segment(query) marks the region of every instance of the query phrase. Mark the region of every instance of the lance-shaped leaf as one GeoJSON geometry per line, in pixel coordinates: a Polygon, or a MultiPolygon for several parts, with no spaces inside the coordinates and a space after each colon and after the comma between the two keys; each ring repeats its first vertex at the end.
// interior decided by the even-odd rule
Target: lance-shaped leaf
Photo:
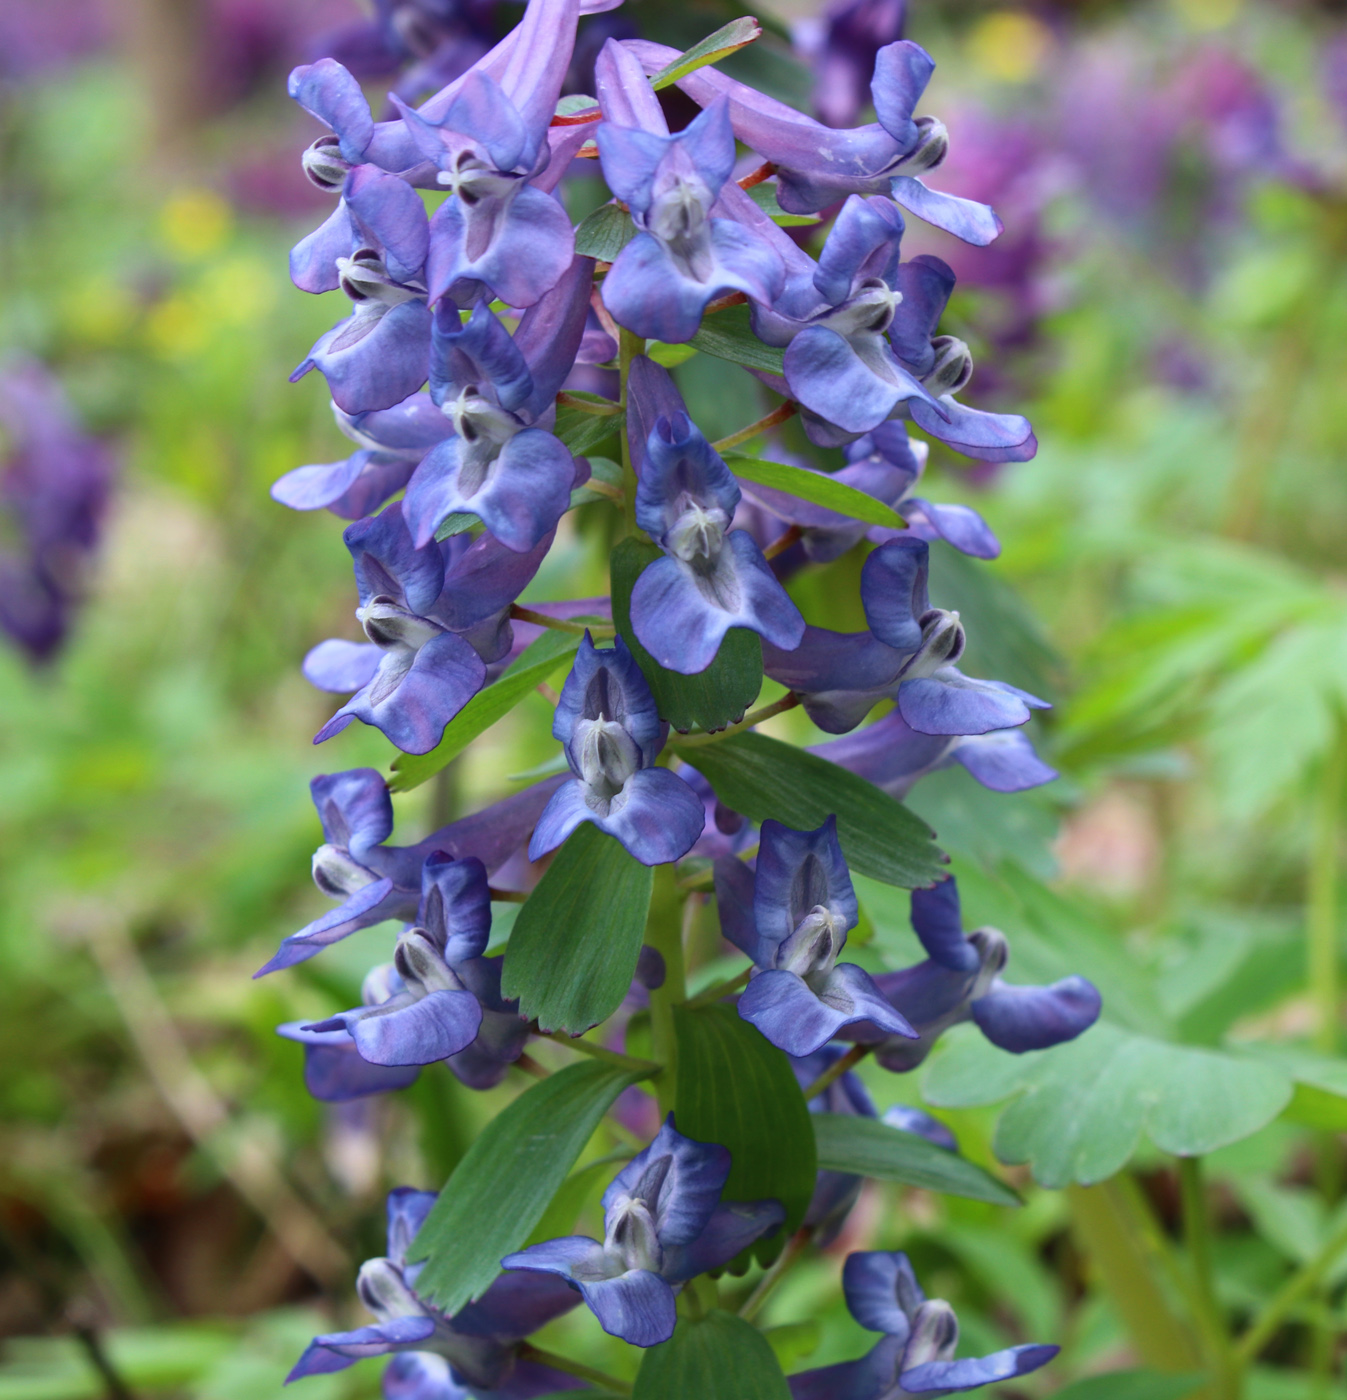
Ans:
{"type": "Polygon", "coordinates": [[[683,53],[650,78],[651,85],[657,91],[669,86],[697,69],[721,61],[759,38],[763,30],[756,19],[746,15],[728,23],[683,53]]]}
{"type": "Polygon", "coordinates": [[[601,206],[583,220],[576,230],[576,252],[578,256],[590,257],[611,263],[637,232],[629,213],[611,202],[601,206]]]}
{"type": "Polygon", "coordinates": [[[784,350],[763,344],[752,331],[748,308],[736,305],[717,312],[703,320],[701,327],[689,342],[694,348],[712,356],[776,375],[784,375],[784,350]]]}
{"type": "Polygon", "coordinates": [[[646,1350],[632,1390],[633,1400],[762,1400],[790,1400],[790,1391],[770,1342],[752,1324],[720,1309],[713,1309],[700,1319],[681,1318],[672,1339],[646,1350]]]}
{"type": "Polygon", "coordinates": [[[472,741],[496,723],[540,683],[545,681],[569,659],[578,648],[580,638],[577,634],[549,630],[534,640],[494,684],[476,694],[447,727],[439,745],[425,755],[401,755],[393,763],[388,787],[395,792],[411,790],[431,778],[467,748],[472,741]]]}
{"type": "Polygon", "coordinates": [[[778,1254],[785,1240],[800,1225],[814,1189],[817,1163],[812,1119],[786,1056],[728,1006],[713,1005],[692,1009],[674,1008],[677,1048],[676,1119],[679,1131],[699,1141],[720,1143],[731,1152],[732,1168],[722,1194],[725,1201],[779,1200],[787,1212],[782,1230],[753,1246],[759,1260],[766,1264],[778,1254]]]}
{"type": "Polygon", "coordinates": [[[603,1020],[617,1008],[630,987],[641,947],[653,883],[653,868],[636,861],[618,841],[587,821],[571,834],[520,911],[511,934],[502,975],[502,994],[519,1000],[521,1014],[547,1031],[558,1029],[578,1034],[603,1020]]]}
{"type": "Polygon", "coordinates": [[[813,1116],[819,1168],[903,1183],[946,1194],[1010,1206],[1021,1204],[1019,1198],[1011,1188],[978,1165],[911,1132],[905,1132],[876,1119],[849,1114],[817,1113],[813,1116]]]}
{"type": "Polygon", "coordinates": [[[947,875],[943,855],[933,842],[931,830],[909,810],[869,782],[800,749],[756,733],[741,733],[720,741],[679,748],[678,754],[702,773],[725,805],[759,823],[769,817],[798,830],[814,830],[836,813],[842,851],[852,869],[886,883],[912,888],[929,885],[947,875]]]}
{"type": "Polygon", "coordinates": [[[418,1294],[450,1315],[481,1294],[500,1274],[500,1258],[519,1249],[527,1240],[608,1108],[623,1089],[640,1079],[639,1074],[593,1061],[567,1067],[533,1086],[499,1113],[475,1140],[450,1177],[408,1251],[409,1261],[427,1260],[417,1282],[418,1294]]]}
{"type": "Polygon", "coordinates": [[[1051,1188],[1104,1181],[1125,1166],[1145,1133],[1159,1149],[1180,1156],[1202,1155],[1253,1134],[1281,1112],[1293,1093],[1290,1075],[1269,1063],[1217,1051],[1169,1043],[1101,1022],[1075,1040],[1048,1050],[1011,1056],[975,1035],[951,1035],[930,1063],[922,1081],[927,1102],[944,1107],[986,1105],[1015,1096],[998,1121],[992,1146],[998,1158],[1008,1164],[1029,1163],[1037,1182],[1051,1188]]]}
{"type": "Polygon", "coordinates": [[[757,634],[744,628],[729,628],[713,663],[703,672],[687,676],[662,668],[636,638],[630,622],[630,598],[637,579],[647,566],[664,556],[658,546],[630,537],[614,549],[610,565],[614,624],[640,667],[653,694],[661,718],[682,733],[696,726],[708,731],[721,729],[740,720],[760,691],[763,672],[761,641],[757,634]]]}
{"type": "Polygon", "coordinates": [[[842,516],[896,529],[904,528],[904,521],[894,510],[882,501],[826,474],[800,467],[730,453],[724,459],[731,472],[742,480],[770,487],[835,512],[842,516]]]}

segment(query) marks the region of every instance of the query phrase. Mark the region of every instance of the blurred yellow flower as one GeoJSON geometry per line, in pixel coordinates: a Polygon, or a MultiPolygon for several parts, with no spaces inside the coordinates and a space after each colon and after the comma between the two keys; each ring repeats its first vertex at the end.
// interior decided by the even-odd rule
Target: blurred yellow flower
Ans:
{"type": "Polygon", "coordinates": [[[1053,47],[1053,35],[1047,25],[1030,14],[1020,11],[1002,11],[983,18],[971,31],[968,42],[969,55],[974,65],[987,76],[1009,82],[1023,82],[1036,75],[1053,47]]]}
{"type": "Polygon", "coordinates": [[[151,349],[168,358],[195,353],[205,345],[208,327],[199,309],[190,298],[180,293],[174,293],[153,307],[147,318],[146,333],[151,349]]]}
{"type": "Polygon", "coordinates": [[[160,232],[169,249],[178,256],[189,258],[203,257],[219,249],[229,237],[234,221],[229,204],[216,193],[207,189],[197,188],[179,191],[169,198],[160,213],[160,232]]]}

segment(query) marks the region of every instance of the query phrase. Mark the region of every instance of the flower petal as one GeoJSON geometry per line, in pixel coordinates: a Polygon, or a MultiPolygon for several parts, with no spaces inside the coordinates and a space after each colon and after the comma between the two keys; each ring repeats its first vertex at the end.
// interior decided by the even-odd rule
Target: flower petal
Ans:
{"type": "Polygon", "coordinates": [[[966,677],[952,667],[944,667],[933,676],[901,682],[898,692],[898,705],[905,721],[917,732],[935,735],[975,735],[1022,725],[1030,718],[1030,709],[1021,692],[1001,683],[966,677]]]}
{"type": "Polygon", "coordinates": [[[918,399],[909,400],[908,410],[917,426],[967,456],[990,462],[1017,462],[1030,460],[1037,452],[1037,441],[1028,420],[1018,415],[993,414],[970,409],[946,395],[939,398],[938,407],[918,399]]]}
{"type": "Polygon", "coordinates": [[[958,504],[934,504],[923,499],[913,497],[904,502],[904,514],[910,529],[927,539],[940,538],[967,555],[988,560],[997,558],[1002,550],[999,542],[981,515],[970,507],[958,504]]]}
{"type": "Polygon", "coordinates": [[[286,1378],[287,1383],[305,1376],[344,1370],[363,1358],[414,1348],[417,1343],[427,1340],[435,1331],[435,1322],[428,1315],[399,1317],[346,1332],[325,1335],[314,1338],[286,1378]]]}
{"type": "Polygon", "coordinates": [[[603,1193],[602,1202],[605,1213],[636,1190],[651,1165],[667,1158],[667,1166],[654,1200],[649,1202],[660,1244],[683,1245],[693,1242],[704,1230],[714,1214],[732,1165],[729,1150],[719,1144],[697,1141],[677,1132],[670,1114],[651,1143],[620,1171],[603,1193]]]}
{"type": "Polygon", "coordinates": [[[359,643],[338,639],[327,639],[307,652],[302,664],[302,673],[307,680],[318,689],[333,693],[351,693],[368,684],[377,670],[382,653],[377,645],[370,643],[359,643]]]}
{"type": "Polygon", "coordinates": [[[1042,1367],[1054,1358],[1060,1350],[1059,1346],[1044,1344],[1024,1344],[983,1357],[931,1362],[903,1371],[900,1378],[901,1390],[916,1394],[968,1390],[1027,1374],[1042,1367]]]}
{"type": "Polygon", "coordinates": [[[941,966],[964,974],[979,967],[978,952],[963,931],[960,900],[956,880],[950,876],[927,888],[914,889],[911,896],[911,920],[913,928],[930,958],[941,966]]]}
{"type": "Polygon", "coordinates": [[[430,1064],[463,1050],[474,1040],[482,1020],[482,1009],[471,992],[436,990],[423,998],[390,1012],[363,1016],[351,1025],[351,1034],[362,1057],[375,1064],[397,1066],[430,1064]]]}
{"type": "Polygon", "coordinates": [[[868,1330],[905,1340],[909,1333],[911,1316],[925,1299],[925,1294],[917,1281],[908,1256],[900,1251],[863,1251],[850,1254],[844,1264],[842,1283],[848,1309],[859,1324],[868,1330]]]}
{"type": "Polygon", "coordinates": [[[304,1084],[309,1094],[319,1102],[339,1103],[370,1095],[397,1091],[410,1085],[419,1076],[419,1067],[389,1067],[372,1064],[360,1056],[349,1034],[344,1030],[325,1032],[305,1031],[300,1021],[277,1026],[277,1034],[304,1045],[304,1084]]]}
{"type": "Polygon", "coordinates": [[[390,794],[382,774],[377,769],[361,768],[314,777],[310,784],[311,797],[318,813],[326,841],[349,850],[356,858],[387,840],[392,833],[394,819],[390,794]]]}
{"type": "Polygon", "coordinates": [[[676,1304],[673,1289],[662,1277],[648,1270],[633,1270],[614,1278],[579,1283],[581,1293],[605,1332],[640,1347],[649,1347],[668,1340],[673,1334],[676,1322],[676,1304]]]}
{"type": "Polygon", "coordinates": [[[1027,735],[1020,729],[990,731],[984,735],[964,737],[954,748],[951,758],[959,763],[982,785],[997,792],[1017,792],[1047,783],[1058,776],[1057,772],[1040,759],[1027,735]]]}
{"type": "Polygon", "coordinates": [[[987,994],[971,1002],[972,1017],[988,1040],[1003,1050],[1020,1053],[1047,1048],[1075,1039],[1097,1021],[1101,1007],[1101,997],[1094,985],[1081,976],[1072,976],[1047,986],[1027,986],[1006,984],[998,979],[987,994]]]}
{"type": "Polygon", "coordinates": [[[942,229],[975,246],[987,246],[1003,232],[1003,223],[990,207],[972,200],[932,190],[919,179],[909,176],[898,176],[891,181],[890,191],[893,199],[929,224],[942,229]]]}
{"type": "Polygon", "coordinates": [[[278,951],[254,976],[259,977],[271,972],[292,966],[313,956],[324,948],[363,928],[370,927],[396,916],[403,899],[390,879],[381,879],[359,889],[340,905],[283,940],[278,951]]]}
{"type": "Polygon", "coordinates": [[[929,399],[929,394],[894,356],[886,341],[874,336],[874,364],[867,363],[849,340],[826,326],[809,326],[794,338],[785,353],[784,373],[792,394],[804,406],[847,432],[866,433],[887,419],[900,403],[929,399]]]}

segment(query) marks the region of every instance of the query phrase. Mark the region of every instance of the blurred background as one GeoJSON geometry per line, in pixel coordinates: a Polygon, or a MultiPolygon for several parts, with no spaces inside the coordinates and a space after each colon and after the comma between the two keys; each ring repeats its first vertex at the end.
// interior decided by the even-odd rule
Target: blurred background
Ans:
{"type": "MultiPolygon", "coordinates": [[[[313,773],[388,761],[383,737],[357,725],[320,752],[308,742],[332,706],[299,677],[300,656],[323,636],[356,634],[339,521],[285,511],[266,492],[291,466],[346,456],[317,375],[292,387],[285,376],[342,309],[290,287],[285,250],[330,208],[298,166],[318,127],[284,97],[289,67],[332,53],[381,93],[418,98],[464,68],[516,19],[519,7],[480,0],[270,0],[7,0],[0,31],[0,1044],[0,1400],[74,1400],[127,1393],[266,1400],[312,1332],[358,1318],[349,1285],[360,1259],[381,1252],[382,1193],[395,1184],[436,1187],[510,1087],[476,1096],[429,1072],[406,1094],[327,1108],[304,1093],[298,1047],[274,1036],[276,1023],[351,1005],[372,950],[366,934],[279,978],[249,980],[280,939],[324,907],[307,874],[319,833],[306,785],[313,773]]],[[[1043,446],[1032,463],[992,469],[933,452],[934,497],[976,502],[1005,545],[994,567],[940,554],[933,597],[969,620],[975,671],[1029,686],[1057,703],[1035,739],[1064,776],[1048,790],[996,798],[959,771],[927,778],[910,798],[954,853],[966,896],[1008,930],[1017,972],[1036,972],[1061,929],[1066,968],[1145,998],[1162,1041],[1337,1050],[1347,700],[1347,12],[1304,0],[1098,0],[1019,7],[955,0],[863,0],[821,11],[795,0],[768,15],[762,43],[733,61],[755,82],[838,125],[864,120],[874,48],[906,32],[940,62],[924,107],[948,123],[953,152],[936,185],[994,203],[1007,232],[987,251],[958,246],[911,223],[905,252],[938,251],[961,277],[946,329],[969,340],[979,365],[968,401],[1030,414],[1043,446]]],[[[1036,1395],[1110,1367],[1169,1363],[1092,1241],[1088,1204],[1012,1170],[1028,1201],[1017,1213],[872,1182],[830,1256],[794,1274],[773,1299],[778,1347],[796,1369],[858,1354],[864,1338],[832,1298],[848,1248],[907,1247],[929,1291],[953,1300],[972,1341],[1062,1340],[1063,1360],[1013,1392],[1036,1395]]],[[[1208,1158],[1220,1306],[1248,1317],[1340,1222],[1342,1118],[1279,1118],[1208,1158]]],[[[400,841],[510,789],[510,775],[552,757],[547,706],[537,698],[465,755],[449,782],[398,799],[400,841]]],[[[1253,1400],[1339,1395],[1342,1296],[1334,1273],[1291,1314],[1249,1385],[1253,1400]]],[[[725,0],[635,0],[585,25],[570,86],[582,91],[603,37],[637,33],[686,46],[737,13],[725,0]]],[[[695,415],[712,438],[759,415],[753,380],[694,360],[678,372],[695,415]]],[[[1147,1220],[1172,1235],[1180,1190],[1173,1162],[1142,1140],[1126,1176],[1147,1220]]],[[[864,896],[874,967],[909,957],[905,896],[875,887],[864,896]]],[[[530,597],[590,591],[596,556],[582,527],[556,548],[530,597]]],[[[941,1109],[968,1154],[990,1163],[995,1108],[941,1109]]],[[[375,1394],[379,1364],[303,1382],[307,1400],[375,1394]]],[[[920,1083],[870,1076],[878,1104],[921,1102],[920,1083]]],[[[810,738],[800,711],[779,732],[810,738]]],[[[596,198],[573,181],[577,216],[596,198]]]]}

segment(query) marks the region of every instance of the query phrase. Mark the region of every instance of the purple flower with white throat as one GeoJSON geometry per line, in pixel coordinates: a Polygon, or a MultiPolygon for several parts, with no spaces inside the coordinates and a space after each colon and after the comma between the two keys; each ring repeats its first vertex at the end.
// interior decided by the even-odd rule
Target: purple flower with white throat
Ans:
{"type": "Polygon", "coordinates": [[[603,1195],[605,1234],[603,1241],[572,1235],[531,1246],[502,1260],[503,1269],[536,1271],[559,1276],[579,1292],[606,1332],[643,1348],[667,1341],[675,1329],[677,1288],[695,1275],[723,1266],[748,1245],[781,1224],[785,1213],[779,1202],[725,1203],[720,1198],[731,1167],[730,1152],[722,1146],[694,1141],[675,1131],[672,1114],[653,1141],[618,1174],[603,1195]]]}
{"type": "Polygon", "coordinates": [[[513,338],[485,302],[479,302],[465,325],[452,305],[442,304],[435,317],[430,374],[432,398],[453,426],[453,435],[432,448],[418,467],[408,487],[404,510],[418,543],[427,543],[447,516],[458,512],[476,515],[499,542],[521,554],[533,550],[554,527],[569,504],[577,464],[559,439],[536,424],[551,410],[558,390],[573,366],[588,316],[593,261],[576,257],[550,291],[525,313],[513,338]]]}
{"type": "Polygon", "coordinates": [[[849,1254],[843,1269],[843,1288],[849,1311],[862,1328],[885,1335],[864,1358],[790,1376],[789,1383],[793,1400],[894,1400],[909,1394],[936,1396],[967,1390],[1029,1374],[1047,1364],[1061,1349],[1054,1345],[1026,1344],[978,1357],[954,1359],[959,1337],[958,1321],[949,1303],[939,1299],[928,1299],[915,1278],[908,1256],[901,1252],[869,1251],[849,1254]]]}
{"type": "Polygon", "coordinates": [[[518,1342],[576,1305],[575,1294],[549,1276],[502,1275],[475,1301],[448,1318],[415,1292],[424,1264],[408,1262],[414,1240],[436,1200],[435,1193],[398,1188],[388,1198],[388,1255],[363,1263],[355,1286],[360,1301],[377,1319],[372,1325],[314,1338],[287,1377],[287,1381],[343,1370],[368,1356],[390,1355],[394,1358],[384,1377],[385,1394],[405,1400],[467,1400],[470,1395],[488,1393],[495,1400],[524,1400],[572,1387],[573,1379],[518,1356],[518,1342]]]}
{"type": "Polygon", "coordinates": [[[611,649],[599,650],[586,633],[560,697],[553,722],[552,735],[563,744],[573,778],[557,789],[538,822],[529,846],[529,857],[535,860],[560,845],[582,822],[591,822],[616,839],[642,864],[655,865],[681,859],[701,834],[705,817],[703,805],[689,785],[655,762],[667,734],[642,671],[619,636],[611,649]]]}
{"type": "Polygon", "coordinates": [[[875,1057],[887,1070],[909,1072],[926,1058],[938,1037],[951,1026],[971,1019],[993,1044],[1014,1054],[1043,1049],[1074,1039],[1097,1021],[1102,1001],[1096,988],[1086,979],[1075,975],[1046,986],[1007,985],[1000,977],[1008,958],[1007,939],[998,929],[986,927],[964,933],[956,881],[951,876],[928,889],[912,891],[912,924],[929,958],[909,969],[877,975],[875,982],[884,997],[919,1033],[915,1041],[881,1034],[873,1027],[850,1027],[843,1037],[876,1046],[875,1057]]]}
{"type": "Polygon", "coordinates": [[[596,136],[605,178],[615,195],[628,206],[639,233],[620,251],[604,283],[604,303],[617,321],[640,336],[684,343],[696,333],[705,307],[714,297],[737,290],[759,300],[770,300],[780,291],[784,270],[776,250],[734,220],[710,217],[717,198],[734,170],[735,144],[726,101],[715,102],[685,129],[671,136],[658,102],[637,60],[615,40],[608,40],[595,67],[598,96],[605,119],[596,136]]]}
{"type": "Polygon", "coordinates": [[[892,1036],[917,1036],[907,1021],[890,1006],[870,975],[856,965],[836,963],[849,931],[858,922],[858,904],[836,834],[836,818],[831,816],[823,826],[812,832],[798,832],[769,819],[763,823],[755,873],[732,856],[716,862],[715,880],[723,934],[752,958],[756,968],[739,1001],[739,1014],[774,1044],[796,1058],[813,1054],[849,1024],[883,1022],[892,1036]]]}

